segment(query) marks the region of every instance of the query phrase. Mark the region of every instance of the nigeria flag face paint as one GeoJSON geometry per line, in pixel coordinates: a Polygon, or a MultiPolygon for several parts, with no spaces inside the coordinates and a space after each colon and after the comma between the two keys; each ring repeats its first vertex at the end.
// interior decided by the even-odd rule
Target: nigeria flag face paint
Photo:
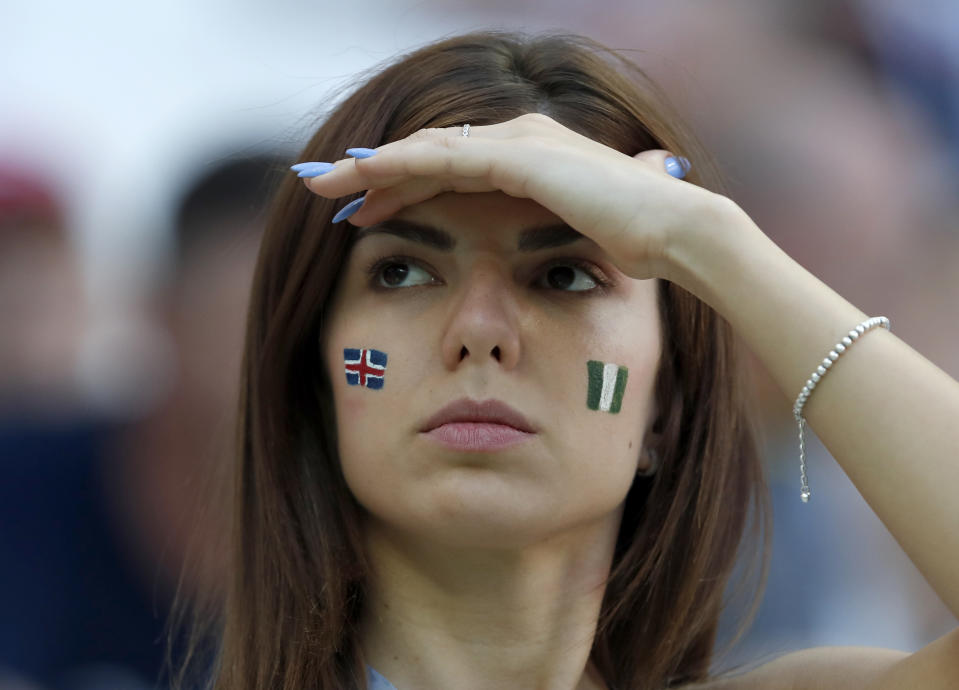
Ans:
{"type": "Polygon", "coordinates": [[[587,405],[589,409],[614,413],[618,413],[620,410],[628,374],[628,368],[615,364],[591,360],[587,362],[588,386],[587,405]]]}

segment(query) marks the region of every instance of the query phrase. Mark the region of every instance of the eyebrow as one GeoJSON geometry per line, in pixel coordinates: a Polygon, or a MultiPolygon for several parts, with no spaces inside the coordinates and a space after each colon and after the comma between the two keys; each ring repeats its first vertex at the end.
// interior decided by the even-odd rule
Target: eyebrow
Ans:
{"type": "MultiPolygon", "coordinates": [[[[388,219],[376,224],[358,229],[354,239],[355,243],[366,237],[377,234],[388,234],[419,243],[444,252],[450,252],[456,247],[457,241],[450,233],[430,225],[402,219],[388,219]]],[[[519,252],[530,252],[567,245],[589,238],[565,223],[525,229],[520,233],[517,248],[519,252]]]]}

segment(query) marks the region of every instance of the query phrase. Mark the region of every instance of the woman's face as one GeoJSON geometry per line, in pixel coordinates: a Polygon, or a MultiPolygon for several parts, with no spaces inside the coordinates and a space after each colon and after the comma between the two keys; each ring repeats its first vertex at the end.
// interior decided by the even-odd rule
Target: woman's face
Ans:
{"type": "Polygon", "coordinates": [[[321,343],[335,398],[340,460],[347,484],[370,518],[398,530],[458,546],[520,547],[599,520],[616,518],[639,465],[644,435],[655,417],[652,395],[662,345],[655,280],[634,280],[617,271],[603,250],[585,236],[559,247],[518,249],[522,231],[562,223],[556,215],[533,201],[493,192],[477,194],[445,193],[404,209],[382,224],[361,229],[360,233],[404,221],[431,226],[449,235],[451,247],[442,248],[385,232],[372,232],[357,240],[339,281],[321,343]],[[495,398],[518,410],[536,429],[518,444],[497,450],[467,450],[450,447],[421,431],[427,419],[450,401],[465,397],[481,401],[495,398]],[[345,349],[374,349],[387,355],[381,389],[347,382],[345,349]],[[617,365],[628,369],[619,411],[589,408],[588,396],[609,401],[617,365]],[[587,361],[601,363],[590,392],[587,361]],[[601,392],[603,363],[607,365],[607,390],[601,392]],[[604,292],[594,276],[612,283],[604,292]],[[372,274],[366,268],[390,256],[372,274]]]}

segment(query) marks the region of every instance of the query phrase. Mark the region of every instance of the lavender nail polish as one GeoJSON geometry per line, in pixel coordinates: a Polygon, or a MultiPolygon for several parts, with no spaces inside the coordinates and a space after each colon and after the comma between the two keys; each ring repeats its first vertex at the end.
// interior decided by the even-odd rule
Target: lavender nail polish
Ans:
{"type": "Polygon", "coordinates": [[[677,158],[670,156],[665,161],[665,168],[667,173],[677,178],[684,178],[691,166],[689,161],[686,157],[677,158]]]}
{"type": "Polygon", "coordinates": [[[376,154],[376,150],[367,148],[358,147],[356,148],[350,148],[346,150],[346,153],[351,156],[357,158],[367,158],[372,156],[376,154]]]}
{"type": "Polygon", "coordinates": [[[333,223],[338,223],[350,217],[360,209],[365,201],[365,195],[351,202],[344,207],[336,214],[332,220],[333,223]]]}
{"type": "Polygon", "coordinates": [[[322,165],[322,162],[300,162],[289,167],[293,171],[300,171],[306,168],[311,167],[318,165],[322,165]]]}
{"type": "Polygon", "coordinates": [[[298,177],[305,178],[312,178],[329,172],[335,169],[335,165],[331,163],[315,163],[308,167],[302,168],[298,174],[298,177]]]}

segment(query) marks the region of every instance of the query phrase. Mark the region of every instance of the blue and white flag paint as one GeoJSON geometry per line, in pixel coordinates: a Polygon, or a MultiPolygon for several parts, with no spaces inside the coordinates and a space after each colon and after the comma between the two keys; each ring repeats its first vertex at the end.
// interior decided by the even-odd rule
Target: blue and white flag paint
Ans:
{"type": "Polygon", "coordinates": [[[614,363],[604,363],[599,361],[589,360],[587,364],[588,386],[587,405],[589,409],[616,413],[620,411],[628,374],[628,368],[614,363]]]}
{"type": "Polygon", "coordinates": [[[384,385],[385,370],[387,362],[387,353],[373,349],[344,348],[345,370],[346,378],[348,385],[359,385],[374,389],[382,389],[384,385]]]}

